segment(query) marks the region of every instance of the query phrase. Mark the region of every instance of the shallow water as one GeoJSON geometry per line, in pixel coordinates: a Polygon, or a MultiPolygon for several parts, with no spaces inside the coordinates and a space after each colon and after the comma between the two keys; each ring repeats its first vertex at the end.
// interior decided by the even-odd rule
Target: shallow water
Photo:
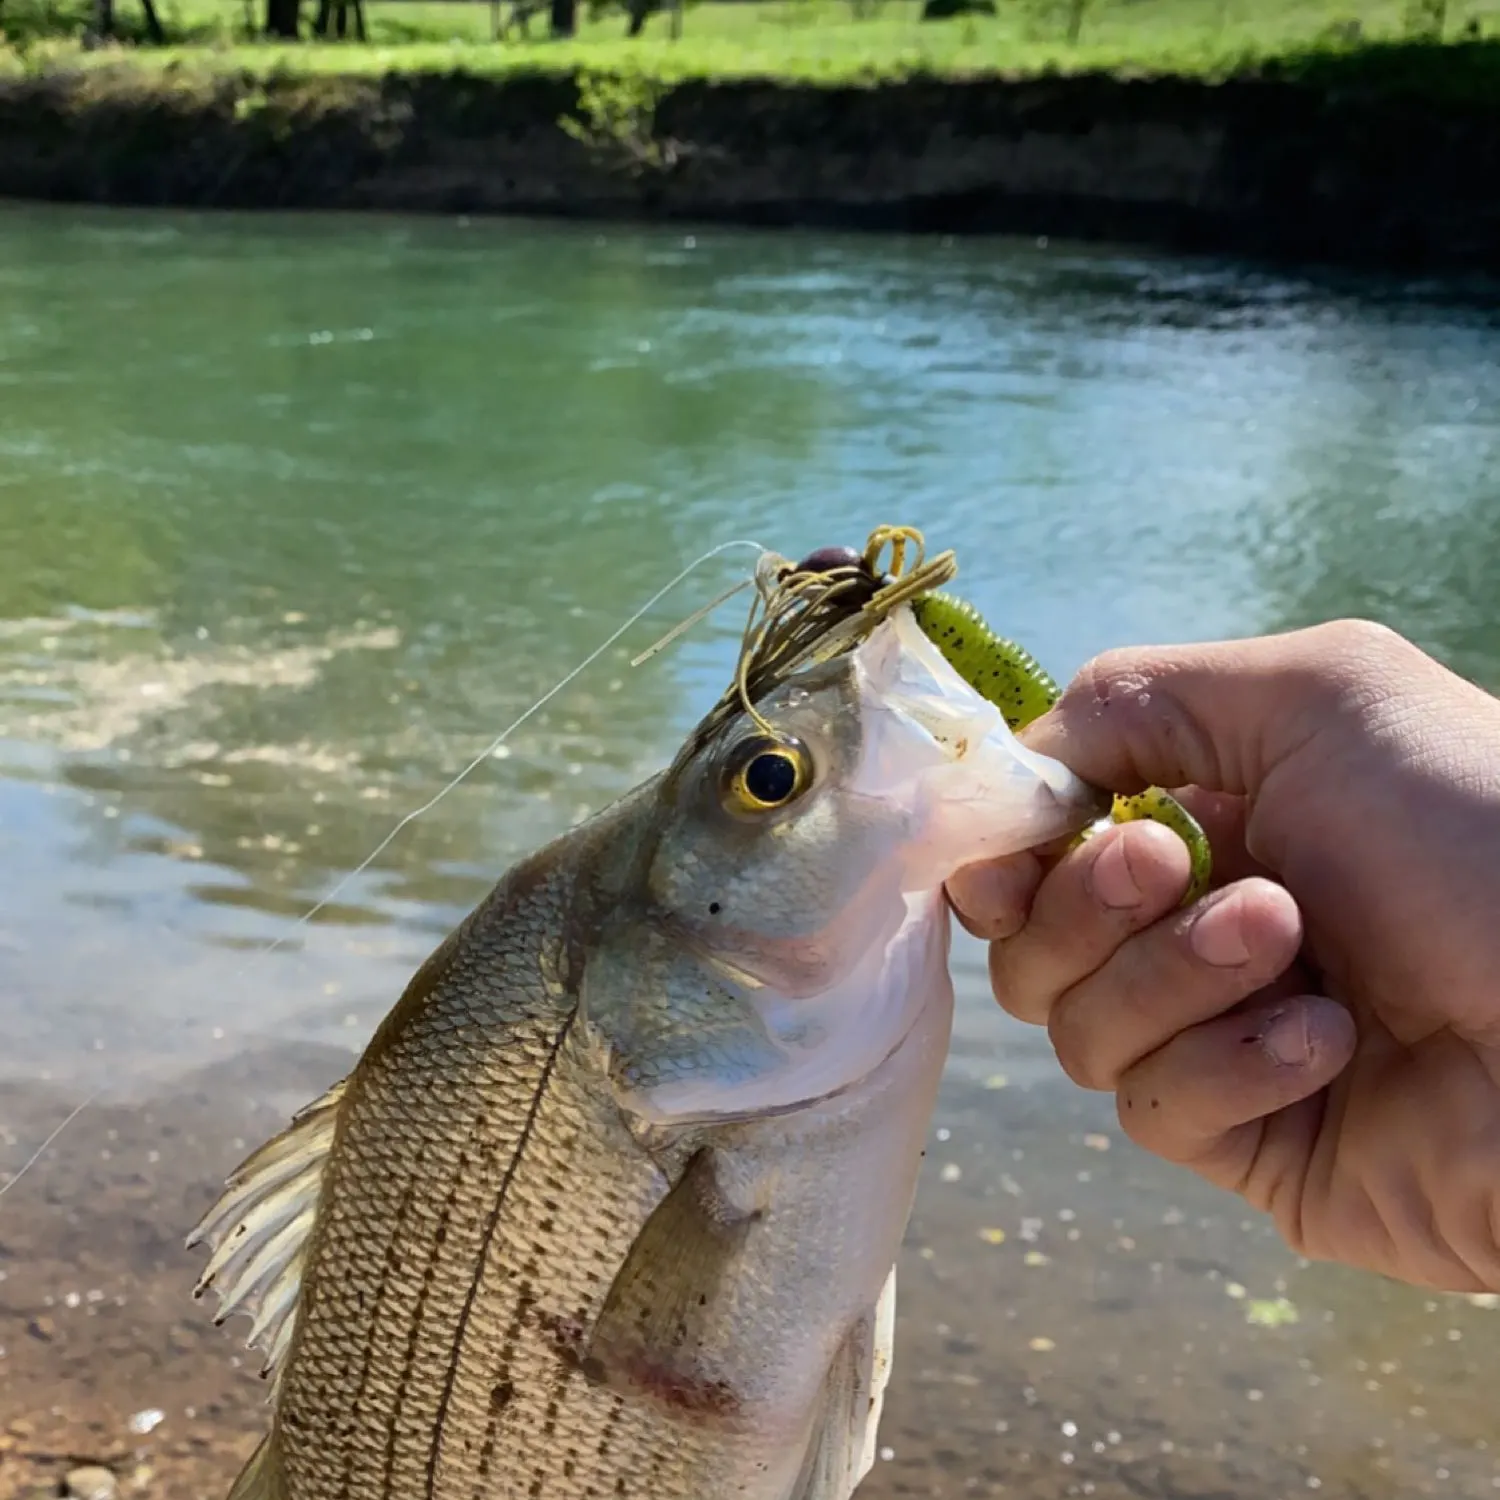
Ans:
{"type": "MultiPolygon", "coordinates": [[[[263,1413],[235,1343],[185,1298],[198,1267],[179,1239],[234,1156],[345,1066],[417,961],[508,861],[658,765],[726,678],[739,610],[637,671],[627,658],[733,575],[748,552],[711,562],[303,926],[294,919],[689,560],[736,536],[794,553],[900,520],[959,550],[964,593],[1062,675],[1107,644],[1237,634],[1359,611],[1386,619],[1476,678],[1500,687],[1492,582],[1500,575],[1500,315],[1482,288],[1270,275],[1244,267],[1022,244],[621,231],[465,222],[167,216],[3,208],[0,223],[0,1170],[16,1167],[76,1102],[101,1096],[0,1211],[0,1494],[27,1493],[83,1452],[143,1466],[142,1493],[214,1495],[263,1413]],[[145,1437],[123,1424],[150,1407],[166,1418],[145,1437]]],[[[1062,1081],[1041,1038],[1003,1019],[984,995],[981,952],[962,942],[958,1036],[902,1275],[902,1325],[883,1461],[862,1495],[1192,1496],[1488,1494],[1499,1490],[1496,1310],[1299,1264],[1236,1204],[1142,1157],[1120,1139],[1109,1104],[1062,1081]]]]}

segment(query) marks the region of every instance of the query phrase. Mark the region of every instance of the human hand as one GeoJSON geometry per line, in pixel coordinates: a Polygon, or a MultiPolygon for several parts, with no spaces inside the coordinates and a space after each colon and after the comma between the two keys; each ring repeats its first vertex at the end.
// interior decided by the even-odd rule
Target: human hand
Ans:
{"type": "Polygon", "coordinates": [[[1500,703],[1381,626],[1343,621],[1276,637],[1206,646],[1111,651],[1085,667],[1057,705],[1022,737],[1095,783],[1121,791],[1177,787],[1214,842],[1217,889],[1184,911],[1188,854],[1176,836],[1151,823],[1128,823],[1090,839],[1046,871],[1034,856],[964,870],[949,885],[961,921],[990,944],[990,972],[999,1001],[1019,1019],[1046,1025],[1063,1067],[1081,1086],[1115,1092],[1121,1124],[1132,1140],[1268,1211],[1293,1249],[1438,1288],[1500,1291],[1500,703]]]}

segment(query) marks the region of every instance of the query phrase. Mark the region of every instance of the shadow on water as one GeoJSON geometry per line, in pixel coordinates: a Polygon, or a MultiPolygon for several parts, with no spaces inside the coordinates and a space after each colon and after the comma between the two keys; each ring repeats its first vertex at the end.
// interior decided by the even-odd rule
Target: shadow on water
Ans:
{"type": "MultiPolygon", "coordinates": [[[[713,563],[302,927],[293,920],[691,557],[736,535],[794,553],[901,519],[960,549],[963,591],[1062,675],[1107,644],[1237,634],[1350,612],[1376,613],[1484,682],[1500,683],[1486,584],[1500,569],[1500,318],[1467,287],[1321,278],[1031,245],[580,230],[550,227],[5,210],[0,220],[0,865],[10,873],[0,914],[0,1164],[12,1167],[91,1089],[103,1097],[0,1207],[0,1496],[40,1493],[78,1456],[106,1457],[151,1496],[217,1494],[265,1416],[248,1362],[186,1297],[198,1266],[180,1241],[227,1167],[347,1065],[422,956],[508,862],[657,767],[727,676],[738,608],[639,671],[627,657],[733,576],[729,559],[713,563]],[[147,1408],[166,1414],[148,1435],[127,1426],[147,1408]]],[[[1492,1418],[1497,1311],[1300,1263],[1234,1203],[1131,1150],[1103,1101],[1061,1082],[1042,1038],[1004,1020],[983,996],[982,953],[960,942],[958,1033],[904,1260],[897,1371],[871,1496],[1194,1497],[1473,1495],[1500,1491],[1492,1418]]]]}

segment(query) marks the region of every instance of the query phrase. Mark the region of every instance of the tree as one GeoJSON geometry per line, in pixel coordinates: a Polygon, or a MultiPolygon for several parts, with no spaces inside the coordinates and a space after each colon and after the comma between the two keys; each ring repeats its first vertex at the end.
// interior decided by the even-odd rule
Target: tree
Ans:
{"type": "Polygon", "coordinates": [[[628,18],[627,36],[635,37],[641,34],[650,16],[665,9],[670,12],[670,35],[675,41],[681,34],[683,5],[681,0],[624,0],[628,18]]]}
{"type": "MultiPolygon", "coordinates": [[[[92,22],[88,39],[95,44],[110,39],[115,35],[116,19],[114,0],[93,0],[92,11],[92,22]]],[[[164,45],[166,40],[165,32],[153,0],[142,0],[143,15],[147,37],[154,45],[164,45]]]]}
{"type": "Polygon", "coordinates": [[[326,39],[331,31],[341,40],[345,39],[348,29],[348,13],[352,9],[354,17],[354,27],[356,39],[361,42],[367,41],[367,36],[363,11],[363,0],[320,0],[318,11],[313,26],[314,35],[321,39],[326,39]]]}
{"type": "Polygon", "coordinates": [[[299,39],[300,32],[300,0],[266,0],[266,6],[264,30],[268,36],[291,40],[299,39]]]}

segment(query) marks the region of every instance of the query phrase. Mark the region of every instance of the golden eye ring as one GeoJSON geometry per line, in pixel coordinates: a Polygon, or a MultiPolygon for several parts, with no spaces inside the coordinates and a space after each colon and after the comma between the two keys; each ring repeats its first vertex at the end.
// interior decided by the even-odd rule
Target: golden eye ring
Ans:
{"type": "Polygon", "coordinates": [[[734,811],[745,813],[764,813],[785,807],[805,791],[811,779],[812,766],[811,757],[801,742],[791,737],[755,736],[737,747],[726,766],[723,787],[726,804],[734,811]]]}

